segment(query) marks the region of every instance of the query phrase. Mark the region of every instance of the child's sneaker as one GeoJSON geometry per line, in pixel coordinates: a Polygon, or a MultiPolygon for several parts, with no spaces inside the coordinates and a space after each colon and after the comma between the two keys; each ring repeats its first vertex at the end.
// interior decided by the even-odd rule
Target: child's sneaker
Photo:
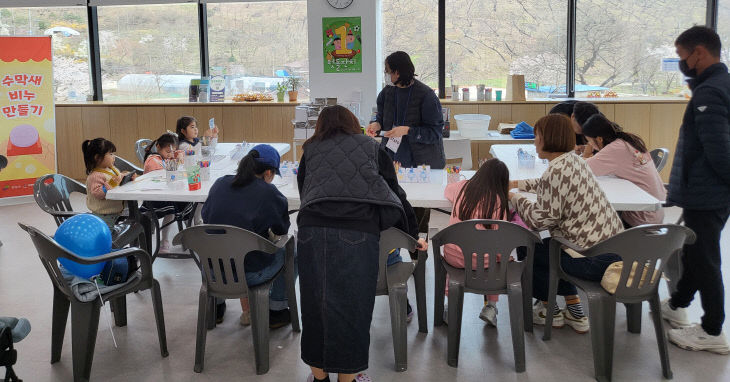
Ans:
{"type": "MultiPolygon", "coordinates": [[[[546,315],[547,305],[538,300],[533,307],[533,324],[538,325],[545,325],[546,319],[546,315]]],[[[552,327],[557,329],[562,328],[565,324],[563,312],[559,311],[553,315],[552,327]]]]}
{"type": "Polygon", "coordinates": [[[479,316],[479,318],[486,322],[489,326],[496,327],[497,325],[497,318],[498,310],[496,306],[493,302],[489,301],[486,305],[484,305],[479,316]]]}
{"type": "Polygon", "coordinates": [[[668,330],[668,337],[669,341],[675,344],[679,347],[687,350],[698,351],[708,351],[713,353],[725,355],[730,353],[730,348],[725,337],[724,332],[717,336],[713,336],[706,333],[699,323],[692,326],[668,330]]]}
{"type": "Polygon", "coordinates": [[[407,311],[406,322],[408,323],[412,322],[413,316],[414,316],[414,312],[411,306],[409,301],[407,301],[407,311]]]}
{"type": "Polygon", "coordinates": [[[353,382],[371,382],[373,381],[368,375],[364,373],[359,373],[353,380],[353,382]]]}
{"type": "Polygon", "coordinates": [[[589,330],[589,321],[588,317],[582,316],[584,317],[576,318],[568,309],[564,309],[566,310],[562,311],[565,323],[569,326],[576,332],[580,334],[586,334],[589,330]]]}
{"type": "Polygon", "coordinates": [[[240,319],[239,321],[241,326],[247,326],[251,325],[250,315],[250,311],[243,311],[240,317],[240,319]]]}
{"type": "Polygon", "coordinates": [[[662,318],[668,322],[672,328],[678,328],[687,327],[691,326],[691,323],[687,317],[686,308],[672,308],[669,303],[669,299],[666,299],[661,302],[661,310],[662,318]]]}

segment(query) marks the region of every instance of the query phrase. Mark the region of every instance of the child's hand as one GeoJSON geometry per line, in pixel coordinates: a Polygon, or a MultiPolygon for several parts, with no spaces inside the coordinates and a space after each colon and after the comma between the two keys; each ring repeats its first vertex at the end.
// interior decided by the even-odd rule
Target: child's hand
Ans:
{"type": "Polygon", "coordinates": [[[122,172],[122,173],[114,177],[113,179],[117,184],[121,184],[122,180],[126,174],[126,172],[122,172]]]}
{"type": "Polygon", "coordinates": [[[513,181],[509,181],[509,189],[512,189],[519,188],[518,181],[516,180],[511,180],[513,181]]]}
{"type": "Polygon", "coordinates": [[[131,178],[132,182],[133,181],[138,177],[138,174],[136,173],[134,173],[131,178]]]}
{"type": "Polygon", "coordinates": [[[214,128],[212,130],[212,136],[213,138],[217,138],[219,133],[219,129],[217,125],[214,125],[214,128]]]}
{"type": "Polygon", "coordinates": [[[420,251],[427,251],[428,249],[428,244],[426,240],[422,238],[419,238],[416,245],[416,249],[420,251]]]}

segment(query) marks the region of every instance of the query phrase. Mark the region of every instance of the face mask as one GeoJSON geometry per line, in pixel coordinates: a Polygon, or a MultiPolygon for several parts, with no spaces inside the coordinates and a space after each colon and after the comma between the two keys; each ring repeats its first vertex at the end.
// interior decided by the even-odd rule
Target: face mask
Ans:
{"type": "MultiPolygon", "coordinates": [[[[682,73],[685,77],[694,78],[697,76],[697,72],[696,68],[689,68],[688,64],[687,63],[687,59],[683,59],[685,60],[680,60],[679,64],[679,68],[682,73]]],[[[689,58],[692,54],[690,54],[689,58]]]]}
{"type": "Polygon", "coordinates": [[[384,77],[384,82],[386,86],[394,86],[394,84],[391,79],[391,75],[389,74],[385,74],[384,77]]]}

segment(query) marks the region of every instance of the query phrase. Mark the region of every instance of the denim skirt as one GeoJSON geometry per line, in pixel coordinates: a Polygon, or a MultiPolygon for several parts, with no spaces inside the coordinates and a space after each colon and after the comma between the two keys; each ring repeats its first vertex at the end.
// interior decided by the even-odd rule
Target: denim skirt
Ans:
{"type": "Polygon", "coordinates": [[[370,330],[378,275],[379,235],[354,230],[307,226],[299,228],[297,242],[302,321],[301,358],[308,365],[334,373],[356,373],[367,369],[370,338],[370,330]]]}

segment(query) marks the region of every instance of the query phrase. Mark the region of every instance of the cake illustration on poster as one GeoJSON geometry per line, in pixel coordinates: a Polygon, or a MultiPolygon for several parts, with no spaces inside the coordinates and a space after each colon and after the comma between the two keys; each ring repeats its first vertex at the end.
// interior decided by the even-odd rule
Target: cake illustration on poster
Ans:
{"type": "Polygon", "coordinates": [[[51,37],[0,37],[0,154],[7,159],[6,167],[0,171],[0,198],[32,195],[34,181],[42,175],[56,172],[55,128],[55,112],[54,108],[51,37]]]}

